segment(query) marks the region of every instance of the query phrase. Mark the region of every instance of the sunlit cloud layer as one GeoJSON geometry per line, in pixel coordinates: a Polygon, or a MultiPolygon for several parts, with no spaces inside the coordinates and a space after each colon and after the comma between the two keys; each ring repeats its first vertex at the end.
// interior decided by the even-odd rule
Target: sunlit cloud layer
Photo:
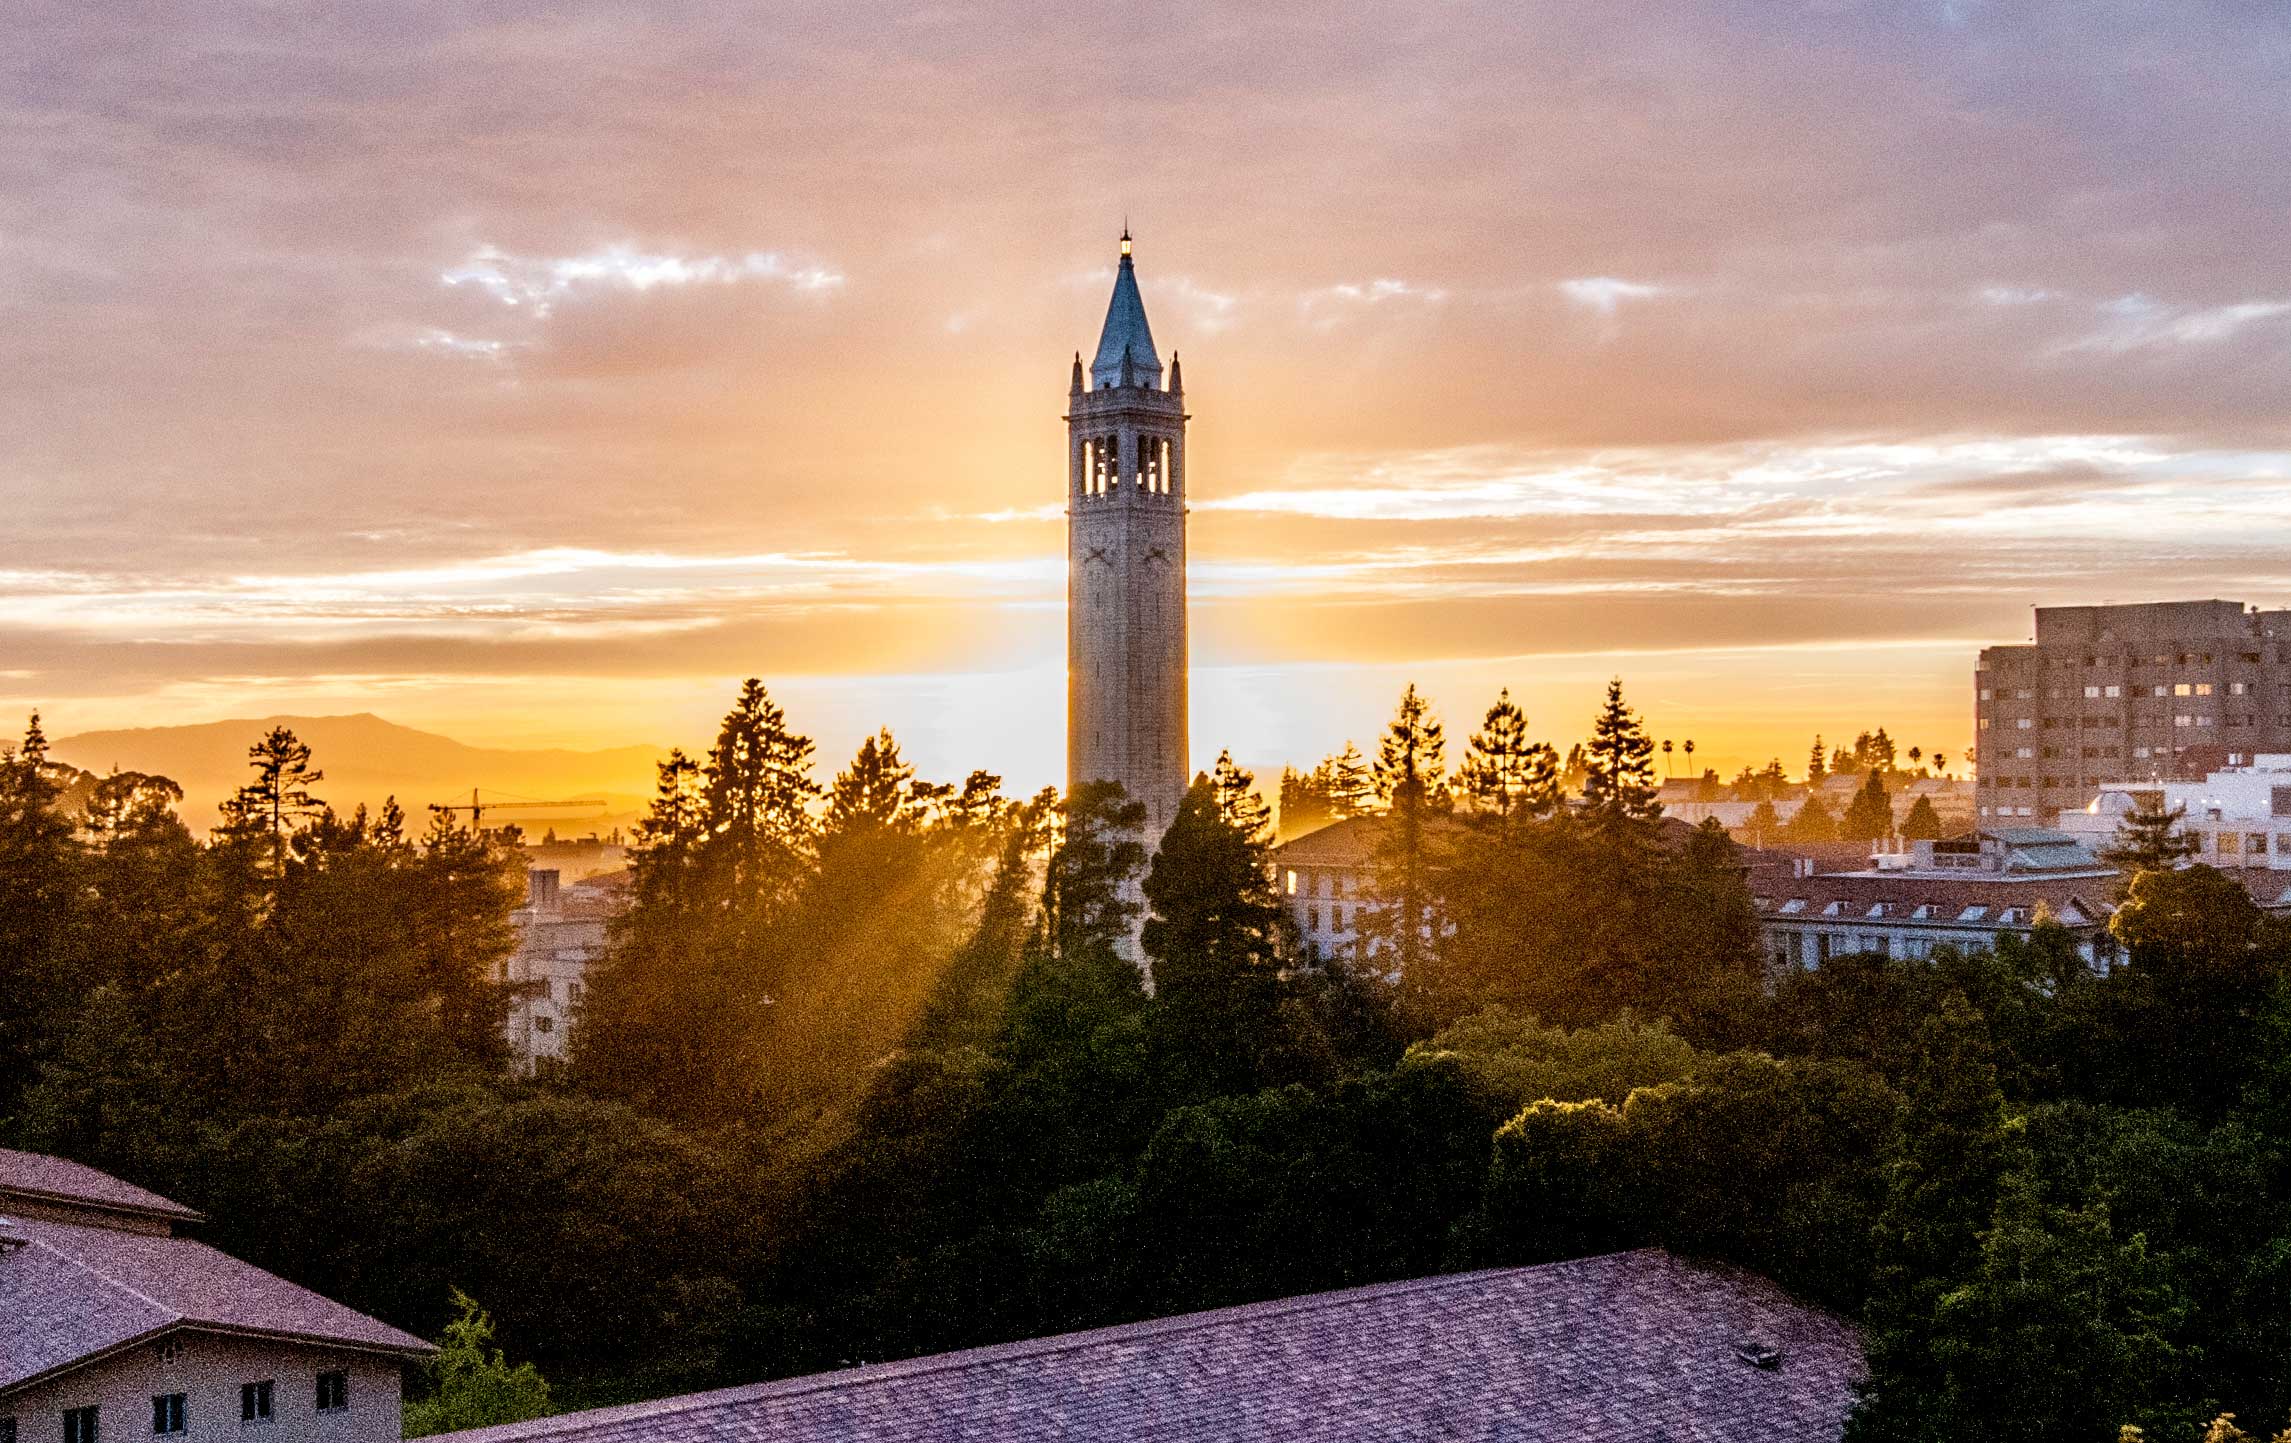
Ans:
{"type": "Polygon", "coordinates": [[[16,22],[0,95],[0,708],[46,707],[56,730],[229,715],[263,702],[387,713],[490,740],[691,741],[740,674],[763,673],[817,712],[824,745],[889,721],[929,755],[1054,769],[1063,642],[1062,415],[1071,356],[1093,346],[1126,216],[1158,344],[1184,356],[1191,439],[1196,744],[1296,760],[1372,728],[1400,680],[1419,674],[1459,714],[1510,684],[1555,735],[1576,733],[1608,673],[1714,760],[1802,754],[1804,732],[1879,723],[1961,750],[1971,649],[2025,634],[2032,604],[2206,595],[2291,603],[2291,32],[2269,7],[1674,3],[1602,8],[1369,4],[1334,18],[1176,0],[1144,27],[1125,9],[639,6],[338,7],[295,0],[269,7],[36,5],[16,22]]]}
{"type": "Polygon", "coordinates": [[[583,255],[563,257],[514,256],[490,245],[481,247],[459,265],[442,273],[439,279],[446,287],[469,286],[509,306],[522,306],[543,317],[560,301],[589,289],[616,288],[640,293],[663,287],[774,281],[800,292],[832,291],[845,283],[843,275],[820,265],[796,265],[773,252],[752,252],[736,257],[709,255],[692,257],[641,252],[627,245],[614,245],[583,255]]]}

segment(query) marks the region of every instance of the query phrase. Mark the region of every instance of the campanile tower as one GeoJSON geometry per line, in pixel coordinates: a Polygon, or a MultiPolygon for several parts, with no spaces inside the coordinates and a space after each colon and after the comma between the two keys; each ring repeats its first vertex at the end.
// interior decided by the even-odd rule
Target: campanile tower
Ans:
{"type": "Polygon", "coordinates": [[[1130,237],[1124,229],[1114,287],[1096,354],[1087,368],[1076,353],[1069,395],[1069,675],[1068,784],[1115,780],[1146,807],[1149,851],[1174,818],[1188,780],[1185,428],[1181,374],[1173,354],[1166,387],[1135,278],[1130,237]]]}

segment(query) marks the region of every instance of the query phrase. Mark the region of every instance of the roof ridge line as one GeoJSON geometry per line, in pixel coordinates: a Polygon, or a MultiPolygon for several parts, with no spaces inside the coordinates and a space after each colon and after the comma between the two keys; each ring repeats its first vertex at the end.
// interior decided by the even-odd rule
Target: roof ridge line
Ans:
{"type": "Polygon", "coordinates": [[[34,1235],[30,1240],[31,1245],[100,1280],[112,1288],[129,1295],[157,1310],[171,1321],[179,1324],[186,1321],[186,1315],[108,1272],[80,1258],[63,1251],[34,1235]]]}
{"type": "MultiPolygon", "coordinates": [[[[1081,1348],[1140,1338],[1180,1335],[1241,1318],[1274,1317],[1312,1311],[1371,1293],[1397,1296],[1438,1289],[1493,1276],[1528,1273],[1589,1262],[1647,1256],[1672,1263],[1661,1247],[1647,1246],[1534,1265],[1487,1268],[1355,1286],[1294,1297],[1269,1299],[1058,1334],[826,1371],[590,1411],[599,1424],[643,1417],[671,1416],[736,1401],[768,1397],[798,1397],[849,1386],[925,1376],[985,1362],[1054,1356],[1081,1348]]],[[[578,1412],[454,1435],[477,1443],[489,1439],[505,1442],[536,1432],[555,1432],[578,1412]]]]}

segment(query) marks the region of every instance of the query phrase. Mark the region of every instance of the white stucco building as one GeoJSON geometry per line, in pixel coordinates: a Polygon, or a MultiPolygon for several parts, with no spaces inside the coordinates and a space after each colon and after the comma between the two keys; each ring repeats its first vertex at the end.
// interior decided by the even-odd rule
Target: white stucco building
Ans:
{"type": "Polygon", "coordinates": [[[2249,765],[2210,772],[2202,781],[2149,780],[2106,782],[2082,809],[2061,811],[2056,826],[2097,849],[2114,837],[2125,816],[2147,804],[2185,810],[2179,827],[2197,841],[2199,849],[2193,859],[2219,868],[2256,868],[2291,871],[2291,753],[2253,756],[2249,765]]]}
{"type": "Polygon", "coordinates": [[[421,1340],[175,1232],[200,1214],[98,1170],[45,1155],[0,1150],[0,1440],[89,1443],[145,1437],[191,1442],[260,1439],[265,1443],[393,1443],[400,1438],[402,1369],[434,1351],[421,1340]]]}
{"type": "Polygon", "coordinates": [[[528,1072],[561,1061],[567,1054],[571,1030],[584,996],[590,970],[604,955],[609,923],[620,907],[621,890],[612,876],[569,887],[561,886],[555,869],[529,868],[527,904],[512,915],[520,933],[518,947],[502,964],[501,979],[510,991],[505,1025],[512,1052],[521,1070],[528,1072]]]}

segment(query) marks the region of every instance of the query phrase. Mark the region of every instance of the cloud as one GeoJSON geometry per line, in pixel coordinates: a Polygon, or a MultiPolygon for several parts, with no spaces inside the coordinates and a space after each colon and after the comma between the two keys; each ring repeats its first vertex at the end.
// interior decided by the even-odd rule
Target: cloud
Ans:
{"type": "Polygon", "coordinates": [[[1657,285],[1602,276],[1561,280],[1557,285],[1558,290],[1572,303],[1611,317],[1623,301],[1653,298],[1664,293],[1665,288],[1657,285]]]}
{"type": "Polygon", "coordinates": [[[2093,350],[2117,353],[2164,347],[2209,347],[2228,341],[2246,331],[2291,316],[2291,300],[2257,300],[2210,306],[2174,306],[2137,292],[2097,305],[2098,325],[2086,334],[2063,345],[2062,351],[2093,350]]]}
{"type": "Polygon", "coordinates": [[[578,255],[561,257],[517,256],[489,244],[478,248],[463,263],[440,274],[439,281],[447,287],[469,286],[511,307],[523,307],[531,314],[545,318],[558,303],[575,295],[605,291],[647,292],[657,289],[770,281],[798,293],[815,295],[840,289],[846,280],[841,273],[823,265],[794,262],[776,252],[751,251],[737,256],[713,255],[687,256],[642,251],[628,245],[614,245],[578,255]]]}

